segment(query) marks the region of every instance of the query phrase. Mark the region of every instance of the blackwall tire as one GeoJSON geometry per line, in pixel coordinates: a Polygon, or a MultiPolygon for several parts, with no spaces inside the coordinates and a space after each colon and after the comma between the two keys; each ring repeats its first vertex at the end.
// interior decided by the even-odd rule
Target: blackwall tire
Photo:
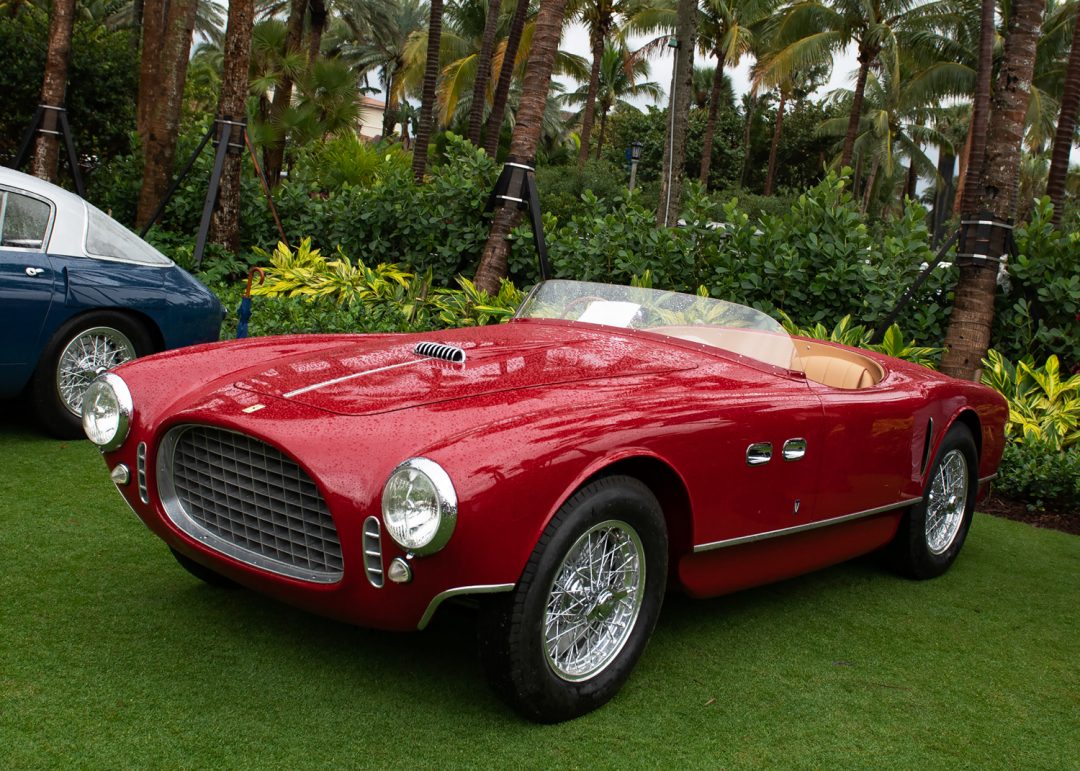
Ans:
{"type": "Polygon", "coordinates": [[[952,426],[938,449],[928,474],[922,501],[905,514],[891,547],[894,562],[901,573],[915,579],[927,579],[939,576],[948,570],[959,554],[971,525],[978,488],[978,458],[974,440],[967,426],[958,423],[952,426]]]}
{"type": "Polygon", "coordinates": [[[485,671],[496,693],[527,719],[548,723],[572,719],[602,706],[620,690],[645,648],[659,615],[667,579],[668,543],[663,513],[653,493],[637,479],[615,475],[589,482],[565,503],[543,532],[513,592],[490,597],[482,607],[480,622],[480,652],[485,671]]]}
{"type": "Polygon", "coordinates": [[[153,344],[146,330],[127,316],[113,311],[96,311],[76,318],[61,327],[45,347],[31,384],[31,397],[39,420],[50,433],[59,438],[68,439],[85,438],[81,423],[81,396],[97,374],[127,361],[153,352],[153,344]]]}

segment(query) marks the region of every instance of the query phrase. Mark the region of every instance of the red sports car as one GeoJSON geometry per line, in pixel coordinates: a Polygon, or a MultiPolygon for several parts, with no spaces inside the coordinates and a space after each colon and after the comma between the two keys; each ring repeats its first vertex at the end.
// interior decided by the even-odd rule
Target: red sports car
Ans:
{"type": "Polygon", "coordinates": [[[1002,452],[1007,403],[992,390],[874,353],[790,336],[773,319],[753,309],[698,296],[580,282],[548,281],[537,285],[509,324],[414,335],[290,336],[211,344],[139,359],[100,377],[85,396],[84,427],[101,449],[119,493],[188,571],[213,584],[239,584],[324,615],[385,630],[423,629],[444,601],[467,595],[479,600],[480,655],[497,693],[530,719],[557,722],[595,709],[616,694],[646,646],[668,587],[702,598],[781,579],[887,547],[902,571],[915,578],[931,578],[948,569],[965,541],[978,491],[994,475],[1002,452]]]}

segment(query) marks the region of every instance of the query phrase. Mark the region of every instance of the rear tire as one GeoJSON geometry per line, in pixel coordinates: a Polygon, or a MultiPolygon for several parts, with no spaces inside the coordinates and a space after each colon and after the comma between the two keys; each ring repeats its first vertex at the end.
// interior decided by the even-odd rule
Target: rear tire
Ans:
{"type": "Polygon", "coordinates": [[[87,387],[100,373],[134,358],[153,352],[153,344],[146,330],[124,314],[113,311],[95,311],[73,319],[60,328],[45,347],[31,383],[31,398],[40,421],[49,432],[58,438],[67,439],[84,438],[81,421],[81,398],[87,387]]]}
{"type": "Polygon", "coordinates": [[[899,572],[915,579],[935,578],[947,571],[960,552],[971,524],[978,487],[977,476],[978,460],[975,442],[969,429],[958,422],[950,428],[936,454],[927,477],[922,501],[905,514],[891,547],[892,556],[899,572]]]}
{"type": "Polygon", "coordinates": [[[502,699],[529,720],[548,723],[571,719],[602,706],[619,691],[642,653],[656,624],[666,587],[668,549],[666,528],[660,505],[648,487],[632,477],[615,476],[598,479],[579,490],[562,506],[541,536],[513,592],[490,597],[480,610],[480,656],[492,687],[502,699]]]}

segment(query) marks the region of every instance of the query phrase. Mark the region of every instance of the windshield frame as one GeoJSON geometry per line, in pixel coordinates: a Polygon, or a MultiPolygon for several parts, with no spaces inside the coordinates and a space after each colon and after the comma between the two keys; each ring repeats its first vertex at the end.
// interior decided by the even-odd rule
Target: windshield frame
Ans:
{"type": "Polygon", "coordinates": [[[752,307],[704,296],[648,288],[580,281],[554,279],[537,283],[528,294],[513,317],[514,321],[544,321],[608,329],[632,334],[643,333],[652,339],[734,357],[738,360],[754,362],[786,373],[801,373],[796,343],[780,323],[767,314],[752,307]]]}

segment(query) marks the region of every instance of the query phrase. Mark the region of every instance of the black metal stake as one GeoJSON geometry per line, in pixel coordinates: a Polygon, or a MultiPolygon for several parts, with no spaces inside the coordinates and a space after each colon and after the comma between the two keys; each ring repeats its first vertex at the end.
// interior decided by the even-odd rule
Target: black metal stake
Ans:
{"type": "MultiPolygon", "coordinates": [[[[229,152],[234,150],[230,142],[231,133],[234,126],[239,127],[243,133],[245,124],[241,122],[233,121],[229,115],[215,121],[219,128],[220,132],[217,138],[217,149],[213,168],[206,196],[193,256],[195,267],[200,265],[204,252],[214,206],[216,202],[225,156],[229,152]]],[[[235,145],[236,148],[242,149],[244,145],[235,145]]]]}
{"type": "Polygon", "coordinates": [[[179,174],[173,182],[151,217],[140,232],[140,237],[145,238],[150,229],[158,220],[161,216],[182,182],[191,171],[197,159],[208,142],[216,129],[216,121],[209,128],[179,174]]]}
{"type": "Polygon", "coordinates": [[[491,212],[498,206],[506,207],[515,206],[519,209],[527,211],[533,234],[534,245],[537,253],[541,279],[546,280],[552,278],[552,272],[546,249],[539,195],[533,166],[517,162],[512,156],[506,162],[485,207],[485,213],[491,212]]]}
{"type": "Polygon", "coordinates": [[[18,153],[11,168],[18,169],[27,161],[35,134],[39,133],[59,136],[63,138],[70,168],[77,194],[85,199],[85,188],[82,180],[72,135],[65,108],[56,106],[39,104],[29,125],[23,136],[18,153]],[[59,130],[44,129],[45,110],[54,111],[57,115],[59,130]]]}

